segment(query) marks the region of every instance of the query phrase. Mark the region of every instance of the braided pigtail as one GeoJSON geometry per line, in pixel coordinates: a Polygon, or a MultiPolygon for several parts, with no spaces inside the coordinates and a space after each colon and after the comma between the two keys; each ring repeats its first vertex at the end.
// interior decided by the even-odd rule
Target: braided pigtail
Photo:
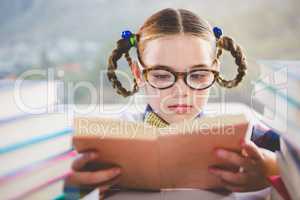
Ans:
{"type": "MultiPolygon", "coordinates": [[[[137,82],[135,78],[133,79],[133,83],[134,83],[132,91],[130,91],[123,87],[120,81],[119,81],[115,72],[117,70],[118,64],[117,66],[117,61],[124,55],[130,67],[132,64],[132,60],[129,54],[131,47],[137,45],[132,43],[136,41],[134,40],[126,38],[123,38],[117,41],[117,47],[113,50],[111,55],[110,56],[108,61],[108,65],[107,76],[113,87],[114,88],[116,89],[118,94],[122,95],[124,97],[130,96],[137,92],[138,91],[138,87],[137,82]]],[[[135,40],[135,34],[132,38],[134,37],[135,40]]]]}
{"type": "Polygon", "coordinates": [[[216,80],[218,84],[224,87],[230,88],[235,87],[241,82],[246,73],[247,67],[246,59],[244,54],[240,46],[234,42],[234,40],[227,36],[223,36],[221,37],[217,37],[217,59],[219,59],[222,54],[222,49],[224,49],[230,52],[233,57],[235,58],[235,62],[238,67],[237,71],[238,73],[234,79],[230,80],[226,80],[222,78],[218,72],[217,72],[216,76],[216,80]]]}

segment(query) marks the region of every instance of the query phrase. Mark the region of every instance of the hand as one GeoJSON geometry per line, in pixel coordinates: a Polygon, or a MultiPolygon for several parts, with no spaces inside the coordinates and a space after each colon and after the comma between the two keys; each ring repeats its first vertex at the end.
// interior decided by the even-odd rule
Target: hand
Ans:
{"type": "Polygon", "coordinates": [[[236,171],[222,169],[222,167],[209,167],[209,172],[215,175],[220,178],[223,183],[225,188],[231,191],[237,192],[241,192],[252,191],[262,189],[270,185],[266,178],[270,175],[278,174],[278,171],[275,154],[272,152],[262,148],[257,147],[251,140],[246,143],[242,141],[242,153],[239,153],[232,151],[224,149],[216,149],[215,154],[217,157],[233,167],[231,168],[240,169],[244,169],[236,171]]]}
{"type": "Polygon", "coordinates": [[[87,152],[82,154],[72,162],[72,171],[70,176],[66,178],[65,183],[65,187],[74,188],[78,187],[79,188],[87,190],[91,190],[97,187],[99,188],[102,193],[103,190],[103,192],[109,189],[110,187],[118,182],[117,176],[121,174],[120,168],[115,167],[113,168],[97,170],[98,171],[83,171],[85,166],[89,163],[96,161],[97,157],[98,156],[96,152],[87,152]]]}

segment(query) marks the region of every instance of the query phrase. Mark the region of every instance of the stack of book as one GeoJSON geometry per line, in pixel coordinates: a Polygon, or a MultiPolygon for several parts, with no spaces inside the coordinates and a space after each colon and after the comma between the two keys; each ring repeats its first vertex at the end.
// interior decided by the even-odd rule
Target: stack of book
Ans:
{"type": "Polygon", "coordinates": [[[29,106],[26,108],[45,108],[45,112],[51,106],[55,105],[56,101],[55,94],[48,94],[49,88],[53,86],[51,82],[49,83],[41,81],[25,81],[24,86],[21,91],[17,91],[13,82],[2,83],[0,89],[0,97],[3,99],[0,116],[0,132],[1,136],[0,145],[0,199],[49,199],[61,194],[63,185],[63,180],[69,173],[71,163],[75,155],[71,148],[71,136],[72,130],[69,122],[71,119],[64,113],[51,113],[43,112],[36,114],[25,112],[16,102],[16,92],[21,92],[24,105],[29,106]]]}
{"type": "Polygon", "coordinates": [[[277,157],[280,169],[282,179],[292,199],[300,199],[300,191],[295,188],[299,188],[300,172],[300,95],[300,61],[289,61],[267,60],[261,60],[257,62],[260,66],[260,79],[254,82],[254,91],[252,97],[253,102],[260,103],[264,108],[263,112],[260,118],[265,124],[281,135],[281,142],[280,144],[281,148],[277,153],[277,157]]]}

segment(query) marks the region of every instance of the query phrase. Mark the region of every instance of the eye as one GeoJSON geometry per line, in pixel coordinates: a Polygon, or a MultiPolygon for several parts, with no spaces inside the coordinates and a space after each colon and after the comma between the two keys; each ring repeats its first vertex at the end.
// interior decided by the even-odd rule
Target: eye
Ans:
{"type": "Polygon", "coordinates": [[[172,77],[168,74],[154,74],[153,76],[157,79],[162,79],[160,80],[165,79],[169,79],[172,77]]]}
{"type": "Polygon", "coordinates": [[[192,79],[202,79],[206,77],[207,77],[207,75],[201,74],[191,74],[190,77],[192,79]]]}
{"type": "Polygon", "coordinates": [[[202,71],[198,70],[200,71],[194,71],[188,74],[187,80],[191,82],[198,83],[200,83],[209,82],[213,80],[213,74],[210,72],[206,71],[202,71]]]}

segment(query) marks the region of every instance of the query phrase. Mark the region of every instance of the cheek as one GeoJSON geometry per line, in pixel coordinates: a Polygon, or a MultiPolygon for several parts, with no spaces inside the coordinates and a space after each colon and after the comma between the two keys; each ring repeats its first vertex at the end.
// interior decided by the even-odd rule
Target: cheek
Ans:
{"type": "Polygon", "coordinates": [[[146,102],[150,104],[153,109],[159,112],[164,109],[164,108],[170,100],[171,98],[172,100],[172,94],[170,91],[170,89],[163,90],[159,90],[152,87],[148,85],[145,85],[145,88],[146,102]]]}
{"type": "Polygon", "coordinates": [[[210,89],[206,89],[208,90],[196,91],[192,93],[193,103],[196,108],[201,109],[205,106],[208,100],[210,93],[210,89]]]}
{"type": "Polygon", "coordinates": [[[144,90],[145,88],[146,102],[149,103],[153,108],[153,106],[156,107],[155,105],[159,104],[160,100],[160,95],[158,90],[154,88],[153,88],[147,84],[146,83],[144,90]]]}

